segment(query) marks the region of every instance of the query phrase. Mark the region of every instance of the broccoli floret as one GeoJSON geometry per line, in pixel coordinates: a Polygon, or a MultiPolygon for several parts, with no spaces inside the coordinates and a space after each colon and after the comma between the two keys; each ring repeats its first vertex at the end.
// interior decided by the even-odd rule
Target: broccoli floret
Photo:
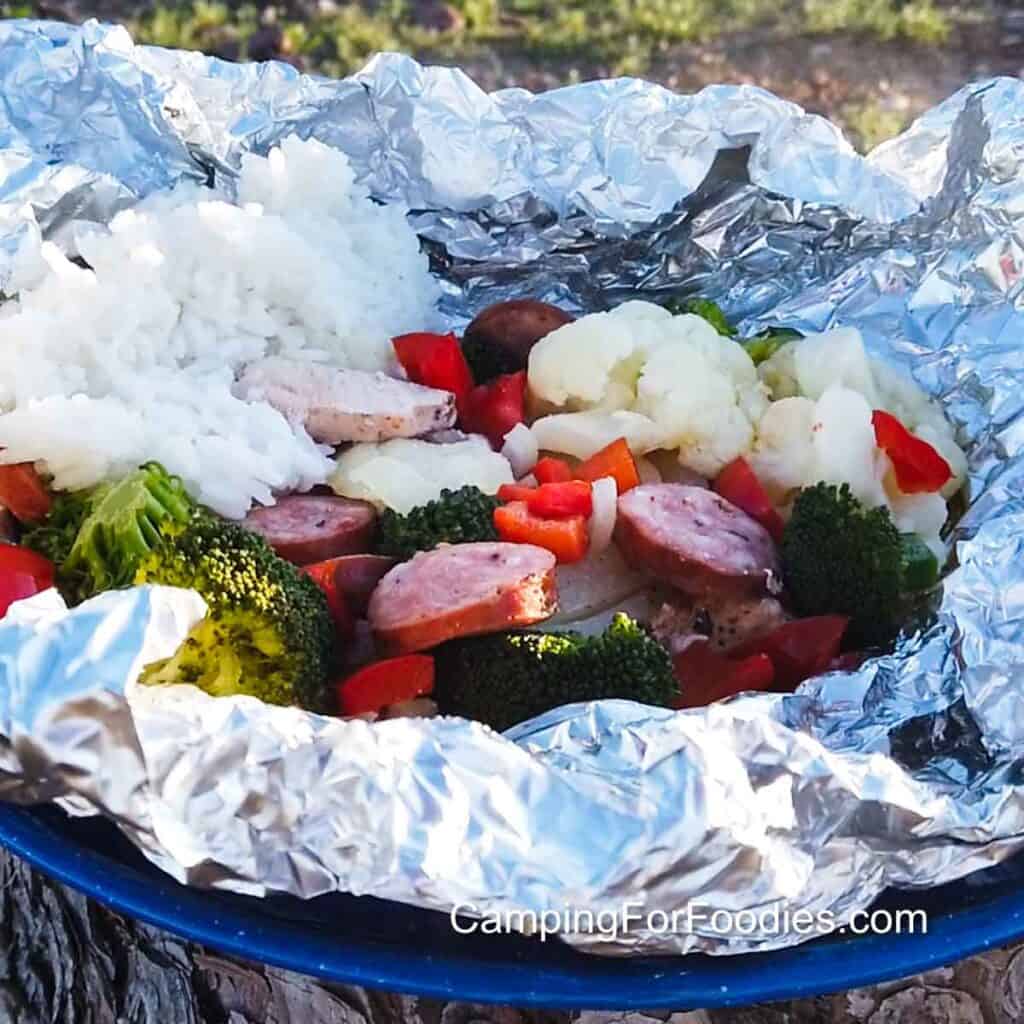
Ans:
{"type": "Polygon", "coordinates": [[[441,712],[481,721],[500,731],[561,705],[613,697],[668,707],[679,692],[668,652],[645,630],[625,613],[619,613],[601,635],[589,637],[576,632],[511,632],[449,641],[437,650],[435,696],[441,712]]]}
{"type": "Polygon", "coordinates": [[[204,509],[195,510],[185,530],[150,552],[135,572],[135,583],[154,583],[194,589],[206,600],[209,611],[172,658],[150,665],[143,671],[143,683],[190,682],[215,695],[247,694],[275,704],[299,704],[311,710],[329,710],[328,677],[334,633],[325,597],[313,580],[276,555],[263,539],[236,524],[223,521],[204,509]]]}
{"type": "Polygon", "coordinates": [[[516,353],[487,339],[472,336],[461,340],[462,350],[473,376],[474,381],[478,384],[485,383],[499,376],[517,372],[524,368],[524,362],[516,353]]]}
{"type": "Polygon", "coordinates": [[[782,538],[781,555],[784,581],[795,611],[801,615],[840,613],[851,617],[846,637],[856,644],[874,645],[890,640],[899,627],[903,586],[903,544],[887,508],[866,509],[852,494],[849,487],[820,483],[800,491],[782,538]]]}
{"type": "MultiPolygon", "coordinates": [[[[719,306],[711,300],[698,298],[687,300],[672,299],[665,305],[672,313],[689,313],[702,317],[722,336],[734,338],[738,331],[729,321],[719,306]]],[[[749,338],[739,340],[756,366],[770,357],[787,342],[800,337],[799,332],[788,328],[770,328],[749,338]]]]}
{"type": "Polygon", "coordinates": [[[57,584],[68,603],[74,604],[83,599],[82,591],[86,590],[85,581],[79,576],[73,576],[65,571],[64,567],[83,522],[90,512],[92,491],[60,492],[55,497],[50,511],[43,522],[24,530],[21,537],[21,544],[48,558],[57,568],[57,584]]]}
{"type": "Polygon", "coordinates": [[[759,365],[771,357],[785,344],[801,336],[797,331],[786,328],[771,328],[741,342],[755,365],[759,365]]]}
{"type": "Polygon", "coordinates": [[[708,322],[720,334],[726,337],[732,337],[736,334],[736,330],[729,321],[724,313],[716,303],[709,299],[695,298],[690,299],[670,298],[664,307],[674,314],[691,314],[699,316],[708,322]]]}
{"type": "Polygon", "coordinates": [[[180,531],[189,520],[194,506],[179,478],[170,475],[157,463],[148,463],[115,483],[101,485],[90,490],[59,496],[45,522],[26,537],[26,543],[50,557],[58,566],[58,581],[64,594],[72,604],[104,591],[130,585],[140,562],[166,537],[180,531]]]}
{"type": "Polygon", "coordinates": [[[496,498],[485,494],[476,486],[466,485],[454,491],[447,489],[442,490],[439,498],[412,509],[405,515],[386,509],[379,518],[375,545],[378,553],[402,559],[409,559],[418,551],[430,550],[442,543],[460,543],[497,540],[498,536],[493,523],[494,510],[499,504],[496,498]]]}

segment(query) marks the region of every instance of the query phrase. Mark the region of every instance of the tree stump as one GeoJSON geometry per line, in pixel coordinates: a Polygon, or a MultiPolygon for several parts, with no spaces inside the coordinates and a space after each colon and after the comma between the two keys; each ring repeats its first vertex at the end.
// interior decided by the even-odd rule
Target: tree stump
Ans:
{"type": "Polygon", "coordinates": [[[124,917],[47,878],[0,849],[0,1024],[571,1024],[924,1024],[1016,1024],[1024,1019],[1024,946],[994,951],[924,975],[832,996],[736,1009],[688,1012],[560,1012],[438,1001],[321,982],[287,971],[231,959],[124,917]]]}

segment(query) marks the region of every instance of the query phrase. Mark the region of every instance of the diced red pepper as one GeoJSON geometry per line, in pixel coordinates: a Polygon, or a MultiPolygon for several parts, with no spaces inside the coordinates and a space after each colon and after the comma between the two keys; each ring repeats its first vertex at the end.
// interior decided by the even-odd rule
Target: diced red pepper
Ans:
{"type": "Polygon", "coordinates": [[[35,577],[28,573],[1,571],[0,576],[0,617],[5,616],[11,604],[18,600],[33,596],[42,590],[35,577]]]}
{"type": "Polygon", "coordinates": [[[548,456],[539,459],[533,468],[533,474],[539,484],[567,482],[573,480],[576,475],[568,463],[564,459],[548,456]]]}
{"type": "Polygon", "coordinates": [[[523,502],[528,501],[531,496],[536,492],[537,488],[520,484],[501,484],[497,492],[497,497],[499,501],[506,502],[518,501],[523,502]]]}
{"type": "Polygon", "coordinates": [[[338,715],[347,716],[378,712],[390,705],[428,695],[433,692],[435,671],[433,657],[425,654],[409,654],[372,663],[358,670],[337,684],[338,715]]]}
{"type": "Polygon", "coordinates": [[[776,689],[791,690],[805,680],[828,670],[838,656],[842,639],[850,619],[842,615],[822,615],[788,622],[761,636],[754,637],[730,651],[730,656],[740,658],[757,654],[766,654],[774,665],[776,689]]]}
{"type": "Polygon", "coordinates": [[[495,448],[500,448],[506,435],[515,425],[525,420],[526,370],[511,374],[501,375],[489,383],[477,386],[467,396],[460,417],[463,430],[485,435],[495,448]]]}
{"type": "Polygon", "coordinates": [[[625,438],[619,438],[597,452],[578,466],[575,472],[576,478],[592,482],[604,477],[612,477],[616,480],[617,491],[620,495],[638,485],[640,480],[636,464],[625,438]]]}
{"type": "Polygon", "coordinates": [[[454,393],[459,415],[463,414],[465,402],[474,386],[472,374],[456,336],[450,333],[445,335],[423,332],[400,335],[392,340],[396,355],[411,381],[454,393]]]}
{"type": "Polygon", "coordinates": [[[350,636],[354,629],[354,620],[344,594],[337,586],[336,559],[330,559],[301,567],[300,571],[311,577],[324,593],[332,620],[338,633],[344,636],[350,636]]]}
{"type": "Polygon", "coordinates": [[[722,497],[746,513],[765,528],[777,543],[781,541],[784,525],[782,518],[774,507],[764,487],[745,458],[741,456],[733,460],[721,470],[714,482],[713,488],[722,497]]]}
{"type": "Polygon", "coordinates": [[[886,453],[892,463],[899,489],[905,494],[932,493],[940,490],[952,476],[951,467],[932,445],[911,433],[896,417],[882,410],[874,410],[872,418],[877,445],[886,453]]]}
{"type": "Polygon", "coordinates": [[[528,543],[550,550],[561,564],[579,561],[585,556],[589,541],[586,519],[581,515],[561,519],[545,518],[533,515],[525,502],[513,502],[494,509],[494,525],[502,540],[515,543],[528,543]]]}
{"type": "Polygon", "coordinates": [[[774,669],[771,659],[766,654],[755,654],[739,659],[734,659],[713,650],[706,639],[701,638],[694,641],[673,658],[675,674],[680,686],[680,695],[676,704],[679,709],[703,706],[746,691],[771,689],[774,678],[774,669]]]}
{"type": "Polygon", "coordinates": [[[53,586],[55,578],[55,566],[48,558],[32,550],[12,543],[0,543],[0,574],[23,574],[31,576],[36,582],[38,592],[53,586]]]}
{"type": "Polygon", "coordinates": [[[0,466],[0,505],[7,508],[18,521],[32,523],[39,522],[44,519],[49,512],[52,505],[52,497],[32,463],[25,462],[0,466]]]}
{"type": "Polygon", "coordinates": [[[565,518],[571,516],[591,517],[593,509],[591,486],[588,482],[578,480],[555,483],[544,483],[534,490],[526,499],[529,510],[533,515],[545,518],[565,518]]]}

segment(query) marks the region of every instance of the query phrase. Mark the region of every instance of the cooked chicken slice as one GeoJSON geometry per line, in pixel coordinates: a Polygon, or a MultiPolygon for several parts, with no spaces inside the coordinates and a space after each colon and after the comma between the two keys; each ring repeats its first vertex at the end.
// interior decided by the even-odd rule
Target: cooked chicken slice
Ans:
{"type": "Polygon", "coordinates": [[[381,374],[292,361],[275,357],[248,364],[242,371],[235,385],[235,394],[246,400],[265,400],[289,419],[300,421],[314,440],[333,445],[345,442],[373,442],[402,437],[412,437],[452,427],[456,417],[453,394],[381,374]]]}

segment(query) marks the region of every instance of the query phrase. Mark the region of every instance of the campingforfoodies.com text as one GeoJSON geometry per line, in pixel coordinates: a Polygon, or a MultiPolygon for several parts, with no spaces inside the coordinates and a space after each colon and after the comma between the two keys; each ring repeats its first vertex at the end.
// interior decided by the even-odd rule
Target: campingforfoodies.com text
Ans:
{"type": "Polygon", "coordinates": [[[839,923],[831,911],[761,909],[757,910],[725,910],[694,903],[670,912],[646,908],[642,903],[627,903],[617,908],[592,911],[585,908],[551,908],[541,911],[516,910],[482,911],[472,902],[454,906],[450,914],[451,927],[459,934],[491,934],[518,933],[538,936],[542,941],[559,934],[592,934],[613,940],[634,931],[652,934],[697,934],[720,937],[769,937],[775,935],[811,936],[835,933],[859,935],[927,934],[928,920],[926,911],[906,909],[857,911],[848,921],[839,923]]]}

